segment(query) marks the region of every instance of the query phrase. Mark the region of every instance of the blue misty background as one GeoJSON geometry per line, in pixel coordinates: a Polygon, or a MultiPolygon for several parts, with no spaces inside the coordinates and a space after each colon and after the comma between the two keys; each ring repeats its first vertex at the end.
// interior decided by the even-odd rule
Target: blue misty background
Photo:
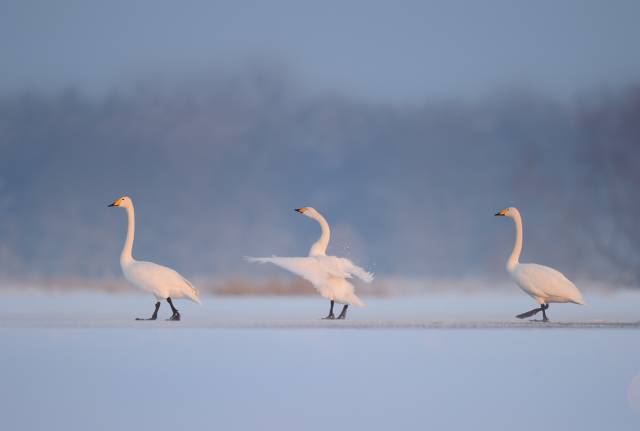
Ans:
{"type": "Polygon", "coordinates": [[[249,2],[7,2],[0,6],[0,46],[4,68],[0,83],[0,273],[3,277],[62,276],[102,277],[118,274],[118,256],[126,228],[126,216],[105,206],[124,193],[133,197],[137,212],[136,257],[162,262],[190,275],[233,277],[254,270],[241,260],[242,255],[302,255],[319,234],[318,227],[291,210],[309,204],[326,215],[334,230],[331,252],[348,256],[379,274],[424,277],[489,277],[501,273],[512,244],[513,226],[509,221],[492,217],[496,210],[516,204],[525,218],[525,260],[553,264],[568,275],[637,284],[640,271],[640,236],[637,232],[640,138],[640,56],[634,51],[640,5],[634,1],[450,2],[249,2]]]}

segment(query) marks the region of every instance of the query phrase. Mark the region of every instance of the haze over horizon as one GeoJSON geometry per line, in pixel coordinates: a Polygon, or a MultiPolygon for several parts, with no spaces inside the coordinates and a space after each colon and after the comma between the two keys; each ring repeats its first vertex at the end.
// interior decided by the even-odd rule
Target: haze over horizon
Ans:
{"type": "Polygon", "coordinates": [[[378,274],[442,277],[476,277],[500,274],[512,244],[513,226],[491,215],[508,205],[520,206],[525,217],[525,259],[558,267],[569,274],[638,284],[640,239],[633,228],[640,209],[634,198],[640,179],[637,169],[640,105],[640,57],[631,50],[640,33],[635,21],[640,3],[620,1],[612,7],[598,1],[534,2],[403,2],[399,6],[378,2],[327,2],[303,5],[299,2],[188,2],[188,7],[171,2],[15,2],[5,2],[0,17],[0,50],[4,54],[0,92],[0,276],[101,276],[119,274],[118,255],[124,236],[124,215],[104,206],[124,193],[135,199],[139,225],[134,255],[176,267],[183,273],[226,276],[257,271],[240,260],[243,255],[301,255],[318,235],[317,226],[292,214],[293,207],[314,206],[327,216],[334,230],[330,251],[351,257],[378,274]]]}

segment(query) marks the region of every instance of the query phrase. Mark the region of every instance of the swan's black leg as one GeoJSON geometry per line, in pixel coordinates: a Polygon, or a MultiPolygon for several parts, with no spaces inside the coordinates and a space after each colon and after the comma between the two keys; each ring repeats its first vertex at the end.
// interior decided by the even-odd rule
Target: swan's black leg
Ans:
{"type": "Polygon", "coordinates": [[[335,319],[335,317],[333,311],[334,306],[334,302],[335,301],[331,300],[330,305],[330,310],[329,314],[325,317],[324,316],[323,320],[331,320],[335,319]]]}
{"type": "Polygon", "coordinates": [[[517,318],[522,319],[527,318],[533,316],[539,312],[541,311],[545,312],[544,311],[542,307],[538,308],[536,308],[527,312],[520,314],[516,316],[517,318]]]}
{"type": "Polygon", "coordinates": [[[161,304],[159,300],[155,305],[155,309],[151,317],[149,318],[136,318],[136,320],[156,320],[157,318],[158,311],[161,304]]]}
{"type": "Polygon", "coordinates": [[[170,297],[169,298],[168,296],[167,301],[171,307],[173,315],[167,320],[175,321],[180,321],[180,314],[176,308],[174,306],[170,297]]]}
{"type": "Polygon", "coordinates": [[[543,315],[543,321],[546,322],[550,320],[547,318],[546,311],[549,307],[549,305],[547,304],[542,304],[541,307],[543,315]]]}
{"type": "Polygon", "coordinates": [[[337,318],[339,320],[344,320],[346,319],[348,304],[345,304],[340,314],[337,318]]]}

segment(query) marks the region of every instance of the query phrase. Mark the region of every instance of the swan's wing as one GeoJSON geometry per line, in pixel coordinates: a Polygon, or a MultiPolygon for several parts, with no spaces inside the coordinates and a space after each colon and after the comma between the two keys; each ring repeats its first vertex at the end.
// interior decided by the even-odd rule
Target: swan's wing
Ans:
{"type": "Polygon", "coordinates": [[[326,272],[335,277],[351,278],[354,275],[363,281],[368,283],[374,280],[374,274],[371,273],[356,265],[348,259],[331,256],[321,256],[316,257],[326,272]]]}
{"type": "Polygon", "coordinates": [[[265,257],[246,257],[245,259],[250,262],[265,263],[271,263],[276,265],[304,278],[317,286],[322,285],[326,280],[328,275],[326,271],[318,262],[314,257],[278,257],[274,256],[269,258],[265,257]]]}
{"type": "Polygon", "coordinates": [[[199,304],[201,304],[200,295],[198,289],[193,286],[191,282],[175,271],[174,271],[176,274],[188,288],[191,294],[187,296],[193,299],[193,300],[199,304]]]}
{"type": "Polygon", "coordinates": [[[317,285],[321,284],[331,277],[344,278],[349,278],[355,276],[366,282],[370,282],[375,278],[373,274],[354,264],[349,259],[332,256],[289,257],[274,257],[268,258],[263,258],[245,257],[249,262],[268,263],[272,263],[298,275],[317,285]]]}
{"type": "Polygon", "coordinates": [[[135,283],[153,290],[153,286],[167,286],[171,288],[181,290],[183,294],[198,303],[201,303],[198,290],[192,284],[176,271],[172,269],[152,262],[141,261],[137,261],[128,268],[128,275],[132,280],[135,283]]]}
{"type": "Polygon", "coordinates": [[[580,304],[584,304],[584,300],[581,293],[575,285],[560,272],[547,266],[536,264],[528,263],[519,265],[517,271],[517,276],[523,284],[535,291],[539,290],[549,297],[564,298],[580,304]]]}
{"type": "Polygon", "coordinates": [[[374,274],[363,269],[363,268],[356,265],[349,261],[348,261],[350,265],[349,272],[363,281],[367,283],[368,283],[372,282],[374,278],[374,274]]]}
{"type": "Polygon", "coordinates": [[[302,277],[312,283],[322,296],[343,303],[359,306],[365,305],[355,294],[353,285],[346,280],[354,274],[367,282],[373,280],[373,275],[356,266],[347,259],[328,256],[290,257],[274,257],[268,258],[261,258],[245,257],[249,262],[272,263],[302,277]]]}

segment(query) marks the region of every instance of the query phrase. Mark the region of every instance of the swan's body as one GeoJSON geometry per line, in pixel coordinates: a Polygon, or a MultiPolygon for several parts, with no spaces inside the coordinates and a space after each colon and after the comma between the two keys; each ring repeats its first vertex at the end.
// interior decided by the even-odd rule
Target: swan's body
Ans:
{"type": "Polygon", "coordinates": [[[280,257],[246,258],[251,262],[272,263],[300,276],[312,283],[321,296],[331,301],[331,308],[328,318],[333,319],[333,303],[344,304],[343,310],[338,318],[345,318],[348,305],[361,307],[366,305],[356,296],[354,286],[347,280],[355,276],[366,282],[370,282],[374,279],[372,274],[357,266],[348,259],[325,255],[330,239],[330,228],[324,217],[313,208],[308,207],[295,210],[315,220],[321,225],[322,234],[319,240],[313,244],[307,257],[280,257]]]}
{"type": "Polygon", "coordinates": [[[128,219],[128,228],[125,243],[120,258],[120,264],[125,278],[135,286],[154,295],[157,300],[155,312],[150,320],[155,320],[161,300],[167,300],[171,307],[173,312],[172,320],[180,320],[180,315],[173,305],[172,299],[185,298],[200,304],[199,292],[192,284],[173,269],[150,262],[140,261],[135,260],[132,255],[132,250],[135,233],[135,213],[132,199],[126,196],[117,200],[109,206],[126,208],[128,219]]]}
{"type": "Polygon", "coordinates": [[[189,282],[173,269],[150,262],[142,261],[135,261],[125,265],[121,265],[126,279],[135,286],[152,294],[159,300],[164,300],[168,298],[177,299],[185,298],[197,303],[201,303],[198,292],[189,282]]]}
{"type": "Polygon", "coordinates": [[[355,294],[353,285],[347,279],[356,276],[366,282],[372,281],[373,276],[347,259],[330,256],[284,257],[274,257],[268,258],[246,258],[251,262],[272,263],[285,269],[311,282],[321,296],[336,303],[361,307],[365,305],[355,294]]]}
{"type": "Polygon", "coordinates": [[[558,271],[552,268],[546,266],[535,264],[517,264],[513,269],[509,271],[511,276],[519,287],[533,298],[540,304],[557,303],[565,303],[569,302],[582,305],[584,304],[584,300],[580,292],[574,284],[558,271]]]}
{"type": "Polygon", "coordinates": [[[522,251],[523,237],[522,218],[517,208],[511,207],[497,213],[496,216],[505,216],[513,219],[516,227],[516,237],[514,247],[506,265],[506,269],[519,287],[538,302],[540,307],[517,316],[521,318],[530,317],[540,311],[543,311],[543,320],[547,321],[546,312],[549,303],[573,303],[581,305],[585,303],[582,295],[578,288],[560,272],[550,267],[531,263],[527,264],[518,263],[522,251]]]}

